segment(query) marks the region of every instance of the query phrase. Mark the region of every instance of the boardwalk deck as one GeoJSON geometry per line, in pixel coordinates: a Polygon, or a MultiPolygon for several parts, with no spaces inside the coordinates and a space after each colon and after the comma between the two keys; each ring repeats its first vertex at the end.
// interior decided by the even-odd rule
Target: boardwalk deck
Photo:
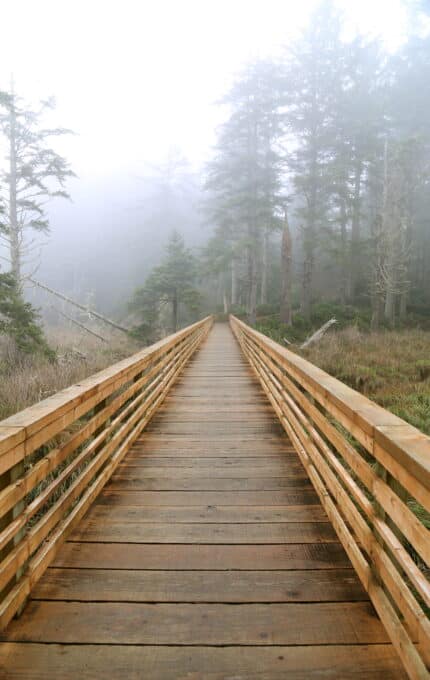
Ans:
{"type": "Polygon", "coordinates": [[[150,679],[221,678],[287,678],[405,678],[401,665],[328,520],[298,458],[226,325],[216,325],[208,338],[130,453],[35,589],[23,614],[8,627],[0,653],[0,676],[6,678],[66,680],[104,678],[150,679]]]}

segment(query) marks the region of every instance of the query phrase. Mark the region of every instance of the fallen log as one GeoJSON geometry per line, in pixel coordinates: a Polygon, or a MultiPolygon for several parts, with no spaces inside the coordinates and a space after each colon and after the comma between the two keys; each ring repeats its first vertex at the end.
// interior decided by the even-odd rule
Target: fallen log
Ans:
{"type": "Polygon", "coordinates": [[[129,333],[130,329],[126,328],[86,306],[79,303],[65,295],[36,280],[31,277],[27,277],[29,281],[38,287],[73,305],[78,308],[92,316],[117,329],[125,333],[129,333]]]}
{"type": "Polygon", "coordinates": [[[300,349],[304,349],[310,345],[319,340],[331,326],[337,323],[337,319],[333,318],[328,321],[319,329],[308,338],[305,341],[300,347],[300,349]]]}
{"type": "Polygon", "coordinates": [[[74,324],[88,333],[94,336],[100,340],[107,343],[109,342],[108,340],[94,331],[75,319],[71,317],[64,312],[53,306],[51,307],[59,314],[74,324]]]}

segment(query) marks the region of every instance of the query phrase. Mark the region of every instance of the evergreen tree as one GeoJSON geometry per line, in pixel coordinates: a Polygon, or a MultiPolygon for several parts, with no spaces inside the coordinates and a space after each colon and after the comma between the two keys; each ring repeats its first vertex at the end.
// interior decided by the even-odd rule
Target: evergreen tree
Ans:
{"type": "Polygon", "coordinates": [[[160,319],[160,315],[163,305],[169,305],[171,313],[171,329],[174,333],[178,328],[180,313],[180,307],[184,306],[195,313],[198,309],[200,297],[195,285],[197,273],[196,261],[190,250],[186,248],[183,238],[178,232],[174,231],[171,236],[167,245],[165,256],[160,264],[154,268],[147,278],[143,287],[136,291],[130,305],[131,309],[139,314],[142,319],[142,323],[136,331],[147,338],[153,338],[160,319]]]}
{"type": "Polygon", "coordinates": [[[258,286],[264,299],[267,279],[267,251],[269,234],[279,226],[280,220],[282,159],[276,145],[280,135],[281,123],[279,112],[279,70],[276,64],[261,61],[251,64],[223,101],[230,106],[231,115],[220,131],[213,161],[209,165],[206,187],[211,193],[211,199],[208,204],[212,220],[219,235],[227,234],[230,242],[231,290],[231,300],[235,300],[235,288],[238,254],[244,253],[247,280],[246,303],[249,321],[255,323],[258,286]]]}
{"type": "Polygon", "coordinates": [[[341,40],[341,26],[340,17],[330,2],[323,2],[314,13],[307,29],[297,42],[289,50],[284,65],[283,97],[284,101],[284,121],[291,138],[290,145],[294,148],[288,155],[287,159],[299,205],[297,212],[302,228],[301,312],[306,319],[310,318],[317,249],[321,241],[321,229],[326,223],[330,192],[327,168],[330,158],[330,147],[337,94],[341,86],[344,66],[345,45],[341,40]]]}
{"type": "Polygon", "coordinates": [[[37,321],[37,313],[30,303],[24,301],[17,287],[16,281],[11,273],[0,273],[0,334],[4,334],[12,338],[15,342],[18,349],[25,353],[41,353],[51,359],[55,358],[55,353],[49,348],[44,337],[43,332],[37,321]]]}

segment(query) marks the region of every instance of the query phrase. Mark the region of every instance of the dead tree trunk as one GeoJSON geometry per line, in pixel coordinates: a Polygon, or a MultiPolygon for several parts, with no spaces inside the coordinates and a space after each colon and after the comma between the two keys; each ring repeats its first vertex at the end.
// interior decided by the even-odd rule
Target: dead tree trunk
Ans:
{"type": "Polygon", "coordinates": [[[288,220],[287,211],[285,211],[284,225],[282,234],[281,255],[281,292],[280,315],[280,322],[290,326],[292,323],[292,306],[291,299],[292,277],[292,240],[288,220]]]}
{"type": "Polygon", "coordinates": [[[40,288],[46,291],[72,305],[80,309],[88,314],[121,331],[128,334],[129,330],[128,328],[124,327],[108,318],[93,310],[75,301],[63,294],[53,289],[48,286],[37,281],[33,277],[28,277],[28,281],[29,281],[40,288]]]}
{"type": "Polygon", "coordinates": [[[95,337],[104,342],[110,342],[102,336],[75,319],[66,314],[65,312],[60,310],[55,307],[52,307],[56,312],[65,318],[73,324],[95,337]]]}

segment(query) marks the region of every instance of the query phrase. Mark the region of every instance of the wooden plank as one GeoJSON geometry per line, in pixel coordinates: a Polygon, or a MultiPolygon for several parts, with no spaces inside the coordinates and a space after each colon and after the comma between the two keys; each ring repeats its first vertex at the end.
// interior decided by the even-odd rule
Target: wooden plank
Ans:
{"type": "Polygon", "coordinates": [[[338,540],[330,523],[326,522],[291,523],[219,524],[204,524],[194,523],[190,524],[150,523],[132,522],[122,523],[118,522],[103,524],[99,521],[84,519],[72,535],[69,540],[87,542],[154,543],[221,543],[244,544],[256,543],[260,544],[279,543],[320,543],[334,542],[338,540]]]}
{"type": "Polygon", "coordinates": [[[202,491],[191,491],[187,492],[179,491],[146,491],[122,490],[121,492],[112,490],[108,486],[96,501],[98,505],[107,505],[111,507],[122,506],[136,506],[140,507],[153,506],[198,506],[202,505],[229,506],[249,506],[308,505],[316,505],[320,503],[317,495],[313,489],[300,489],[296,491],[287,490],[283,491],[202,491]]]}
{"type": "Polygon", "coordinates": [[[214,505],[194,506],[176,506],[170,507],[150,506],[142,507],[130,505],[113,506],[96,504],[90,509],[83,523],[91,523],[94,527],[98,522],[102,526],[113,523],[124,525],[124,530],[127,534],[127,523],[167,523],[171,524],[212,523],[230,523],[234,524],[257,523],[286,523],[327,522],[327,516],[320,505],[304,505],[292,506],[288,505],[272,506],[218,506],[214,505]]]}
{"type": "Polygon", "coordinates": [[[330,543],[249,545],[201,544],[128,544],[125,550],[123,544],[80,542],[67,542],[55,559],[54,566],[77,569],[90,568],[169,570],[187,569],[206,570],[218,569],[231,570],[249,570],[251,565],[254,570],[305,569],[315,570],[326,569],[336,569],[350,567],[350,563],[343,548],[338,543],[330,543]]]}
{"type": "Polygon", "coordinates": [[[188,477],[178,478],[174,476],[161,478],[146,476],[145,471],[136,468],[122,468],[111,478],[108,488],[113,490],[132,489],[148,490],[199,491],[250,491],[257,490],[272,491],[308,488],[312,487],[309,479],[304,472],[300,476],[284,477],[258,477],[252,478],[235,476],[234,478],[194,477],[188,477]]]}
{"type": "Polygon", "coordinates": [[[211,471],[216,468],[227,468],[233,471],[237,469],[243,470],[255,468],[285,470],[294,472],[302,470],[303,466],[295,454],[277,455],[255,456],[250,456],[243,460],[242,458],[234,456],[211,456],[201,457],[193,456],[187,457],[167,456],[162,456],[151,454],[142,455],[130,451],[124,464],[128,467],[139,465],[143,465],[149,468],[173,468],[179,471],[184,470],[197,470],[204,475],[208,467],[211,471]]]}
{"type": "Polygon", "coordinates": [[[195,679],[205,677],[214,680],[224,680],[232,678],[244,680],[329,680],[406,680],[406,676],[391,645],[383,644],[361,645],[336,645],[323,647],[295,646],[256,647],[232,646],[227,647],[131,646],[33,644],[5,643],[0,648],[0,670],[8,680],[93,680],[101,678],[112,680],[140,680],[144,678],[159,680],[195,679]]]}
{"type": "Polygon", "coordinates": [[[28,605],[25,614],[11,624],[3,637],[9,641],[29,641],[50,643],[139,644],[210,644],[226,644],[265,645],[386,643],[388,639],[384,629],[369,603],[255,604],[230,605],[224,604],[151,604],[129,603],[93,603],[42,601],[31,601],[28,605]]]}
{"type": "Polygon", "coordinates": [[[205,442],[199,441],[180,441],[177,439],[173,442],[161,442],[142,448],[134,448],[129,457],[138,458],[144,458],[149,455],[155,455],[160,458],[174,455],[176,459],[200,456],[201,459],[208,457],[218,457],[251,458],[264,458],[268,455],[284,456],[286,459],[295,457],[295,451],[291,448],[271,442],[267,446],[267,441],[260,444],[253,442],[238,443],[235,441],[213,441],[207,446],[205,442]]]}
{"type": "Polygon", "coordinates": [[[66,569],[50,568],[32,594],[32,600],[41,600],[133,602],[196,602],[233,603],[354,601],[366,601],[368,597],[352,569],[319,570],[317,576],[311,571],[274,571],[164,571],[88,569],[66,569]]]}
{"type": "Polygon", "coordinates": [[[183,468],[172,466],[147,466],[141,461],[128,460],[118,467],[118,473],[139,474],[143,477],[147,476],[161,480],[163,478],[176,478],[179,483],[181,479],[198,478],[205,475],[215,478],[253,477],[260,478],[262,474],[268,477],[296,477],[304,474],[303,466],[296,463],[287,464],[279,461],[279,463],[266,466],[252,467],[248,467],[244,464],[235,466],[221,465],[211,468],[203,468],[197,467],[183,468]]]}

